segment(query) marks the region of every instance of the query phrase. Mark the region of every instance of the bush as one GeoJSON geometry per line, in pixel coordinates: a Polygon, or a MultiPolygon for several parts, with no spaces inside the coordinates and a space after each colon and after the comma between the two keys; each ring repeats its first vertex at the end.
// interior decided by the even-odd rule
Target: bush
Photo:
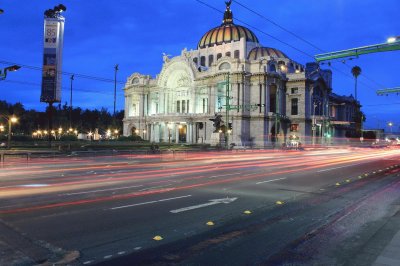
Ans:
{"type": "Polygon", "coordinates": [[[121,136],[116,140],[121,141],[141,141],[142,139],[141,137],[136,135],[137,136],[133,136],[134,135],[130,136],[121,136]]]}
{"type": "Polygon", "coordinates": [[[31,136],[27,135],[13,135],[15,136],[11,136],[11,140],[14,141],[31,141],[33,140],[31,136]]]}
{"type": "Polygon", "coordinates": [[[60,137],[60,141],[75,141],[77,140],[77,136],[73,135],[64,135],[60,137]]]}

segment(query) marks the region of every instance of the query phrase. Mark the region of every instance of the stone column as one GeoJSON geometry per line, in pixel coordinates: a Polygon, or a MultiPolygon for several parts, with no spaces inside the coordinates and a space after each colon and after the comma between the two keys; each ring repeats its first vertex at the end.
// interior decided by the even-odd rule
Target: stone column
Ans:
{"type": "Polygon", "coordinates": [[[154,129],[155,133],[154,131],[155,135],[155,142],[158,143],[160,142],[160,126],[158,122],[156,125],[155,123],[155,131],[154,129]]]}
{"type": "Polygon", "coordinates": [[[154,123],[151,123],[150,128],[150,133],[149,131],[150,135],[150,139],[149,137],[150,142],[153,142],[154,140],[154,123]]]}
{"type": "Polygon", "coordinates": [[[179,126],[178,125],[174,125],[175,133],[175,138],[176,136],[175,141],[177,143],[179,143],[179,126]]]}

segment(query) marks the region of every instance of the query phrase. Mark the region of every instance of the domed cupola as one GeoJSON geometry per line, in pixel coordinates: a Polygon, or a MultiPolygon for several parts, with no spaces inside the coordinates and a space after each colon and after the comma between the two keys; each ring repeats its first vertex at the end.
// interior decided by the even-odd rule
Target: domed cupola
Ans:
{"type": "Polygon", "coordinates": [[[220,45],[224,43],[228,43],[233,42],[240,41],[241,38],[245,38],[247,42],[259,43],[258,39],[252,31],[245,27],[238,25],[233,24],[233,16],[232,11],[230,10],[231,0],[226,3],[226,9],[225,11],[222,25],[212,29],[205,33],[198,43],[198,48],[200,49],[214,46],[215,45],[220,45]]]}
{"type": "Polygon", "coordinates": [[[251,50],[248,56],[248,60],[258,60],[263,57],[273,57],[278,59],[279,58],[284,58],[289,59],[288,56],[281,51],[277,49],[268,47],[256,47],[251,50]]]}

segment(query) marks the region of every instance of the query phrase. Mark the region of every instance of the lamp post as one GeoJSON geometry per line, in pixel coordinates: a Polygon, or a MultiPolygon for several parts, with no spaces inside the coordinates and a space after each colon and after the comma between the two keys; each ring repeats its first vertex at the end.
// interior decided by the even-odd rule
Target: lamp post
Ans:
{"type": "Polygon", "coordinates": [[[315,112],[316,114],[316,107],[318,106],[319,102],[315,100],[314,101],[313,107],[314,106],[313,118],[312,133],[313,131],[312,138],[312,145],[315,145],[316,131],[317,127],[316,118],[315,112]]]}
{"type": "Polygon", "coordinates": [[[72,128],[72,92],[73,86],[74,74],[72,74],[70,78],[70,105],[69,116],[70,124],[70,128],[72,128]]]}
{"type": "Polygon", "coordinates": [[[5,68],[1,71],[0,72],[0,80],[5,80],[7,76],[7,72],[14,72],[18,70],[19,68],[20,70],[20,66],[16,65],[12,65],[14,66],[10,66],[5,68]]]}
{"type": "Polygon", "coordinates": [[[114,68],[115,71],[114,72],[115,76],[114,74],[114,103],[113,114],[115,120],[116,104],[116,92],[117,76],[117,71],[120,69],[118,68],[119,66],[117,63],[114,68]]]}
{"type": "Polygon", "coordinates": [[[12,123],[15,123],[19,120],[14,116],[8,118],[8,136],[7,143],[7,147],[9,150],[11,146],[10,145],[11,141],[12,127],[12,123]]]}
{"type": "Polygon", "coordinates": [[[390,129],[390,133],[392,133],[392,129],[393,123],[391,122],[389,122],[388,125],[390,129]]]}

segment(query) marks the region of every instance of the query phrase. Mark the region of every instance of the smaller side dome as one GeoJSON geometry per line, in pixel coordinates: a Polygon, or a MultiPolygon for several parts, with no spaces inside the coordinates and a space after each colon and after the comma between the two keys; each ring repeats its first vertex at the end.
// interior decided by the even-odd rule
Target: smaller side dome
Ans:
{"type": "Polygon", "coordinates": [[[250,51],[248,56],[248,60],[257,60],[263,57],[267,57],[268,56],[276,58],[284,58],[289,59],[289,57],[281,51],[277,49],[268,47],[258,47],[254,48],[250,51]]]}

